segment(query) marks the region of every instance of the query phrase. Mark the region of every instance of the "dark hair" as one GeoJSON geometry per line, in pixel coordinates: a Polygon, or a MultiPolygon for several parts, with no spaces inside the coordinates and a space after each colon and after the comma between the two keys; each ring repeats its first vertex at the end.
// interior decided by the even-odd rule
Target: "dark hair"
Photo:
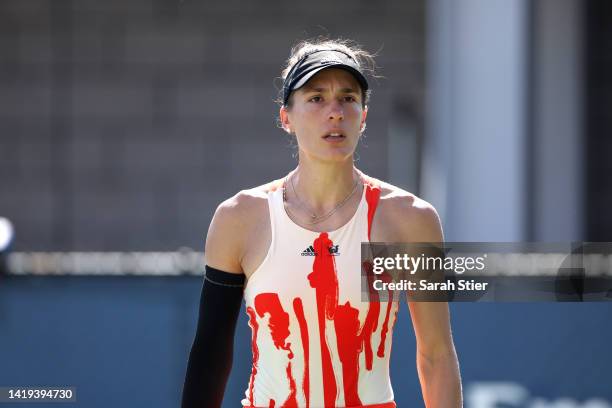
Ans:
{"type": "MultiPolygon", "coordinates": [[[[357,63],[361,71],[366,75],[374,77],[375,66],[374,55],[365,50],[358,44],[350,40],[344,39],[330,39],[326,37],[316,37],[318,38],[304,40],[294,45],[291,50],[290,55],[281,73],[281,80],[284,82],[292,67],[305,55],[314,51],[325,50],[337,50],[345,53],[351,56],[357,63]]],[[[371,89],[364,92],[362,88],[362,104],[364,108],[369,101],[371,93],[371,89]]],[[[282,88],[276,101],[279,105],[283,105],[282,88]]],[[[290,107],[292,102],[292,94],[285,106],[290,107]]]]}

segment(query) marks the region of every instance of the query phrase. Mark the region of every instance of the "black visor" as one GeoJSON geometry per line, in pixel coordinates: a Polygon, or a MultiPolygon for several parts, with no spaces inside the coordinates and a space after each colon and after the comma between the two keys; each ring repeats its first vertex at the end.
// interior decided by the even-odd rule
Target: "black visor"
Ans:
{"type": "Polygon", "coordinates": [[[364,93],[368,90],[368,83],[362,72],[361,72],[357,63],[350,55],[338,50],[318,50],[307,54],[300,59],[292,68],[285,79],[283,86],[283,105],[287,105],[287,102],[291,93],[305,85],[307,81],[320,71],[324,69],[333,67],[343,69],[351,73],[358,81],[364,93]]]}

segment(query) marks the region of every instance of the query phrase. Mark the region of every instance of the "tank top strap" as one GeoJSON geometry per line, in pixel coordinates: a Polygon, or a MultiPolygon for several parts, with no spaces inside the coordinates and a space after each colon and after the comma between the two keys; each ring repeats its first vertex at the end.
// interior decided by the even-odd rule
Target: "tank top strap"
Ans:
{"type": "Polygon", "coordinates": [[[380,183],[379,180],[373,178],[366,175],[362,173],[361,176],[364,183],[366,200],[368,206],[367,217],[368,226],[367,229],[367,233],[368,241],[370,241],[372,225],[375,213],[379,203],[381,191],[380,183]]]}
{"type": "Polygon", "coordinates": [[[283,182],[281,178],[281,180],[277,180],[271,183],[267,195],[269,218],[270,218],[271,238],[270,244],[266,258],[268,258],[271,254],[275,252],[277,246],[276,242],[277,242],[278,233],[279,215],[278,211],[275,207],[277,206],[275,198],[277,194],[281,193],[281,201],[282,199],[282,186],[283,182]]]}

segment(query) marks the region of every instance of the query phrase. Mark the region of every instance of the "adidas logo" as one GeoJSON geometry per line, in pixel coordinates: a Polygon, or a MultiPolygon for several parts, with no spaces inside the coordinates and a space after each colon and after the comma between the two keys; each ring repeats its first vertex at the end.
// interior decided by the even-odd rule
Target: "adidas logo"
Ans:
{"type": "Polygon", "coordinates": [[[315,256],[316,254],[316,253],[313,246],[312,245],[308,247],[303,251],[301,253],[302,256],[315,256]]]}
{"type": "MultiPolygon", "coordinates": [[[[317,254],[312,245],[308,246],[305,250],[301,252],[301,256],[316,256],[317,254]]],[[[333,256],[337,256],[340,255],[339,250],[339,245],[332,245],[332,246],[328,248],[329,252],[329,254],[333,256]]]]}

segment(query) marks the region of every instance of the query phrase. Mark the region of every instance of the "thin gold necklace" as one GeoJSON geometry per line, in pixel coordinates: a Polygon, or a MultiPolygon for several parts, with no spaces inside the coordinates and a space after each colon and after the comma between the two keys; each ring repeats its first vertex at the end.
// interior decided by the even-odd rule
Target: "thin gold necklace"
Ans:
{"type": "MultiPolygon", "coordinates": [[[[319,216],[315,213],[309,210],[303,202],[299,197],[295,189],[292,176],[295,173],[291,173],[291,174],[287,176],[283,185],[283,201],[287,203],[286,189],[286,185],[287,179],[289,179],[293,192],[297,200],[300,207],[310,214],[310,221],[307,222],[308,225],[313,225],[321,222],[327,219],[332,215],[345,204],[354,194],[356,190],[359,183],[359,177],[356,179],[351,191],[348,195],[331,210],[327,213],[323,215],[319,216]]],[[[295,218],[295,214],[293,214],[289,207],[285,207],[288,213],[295,218]]]]}

